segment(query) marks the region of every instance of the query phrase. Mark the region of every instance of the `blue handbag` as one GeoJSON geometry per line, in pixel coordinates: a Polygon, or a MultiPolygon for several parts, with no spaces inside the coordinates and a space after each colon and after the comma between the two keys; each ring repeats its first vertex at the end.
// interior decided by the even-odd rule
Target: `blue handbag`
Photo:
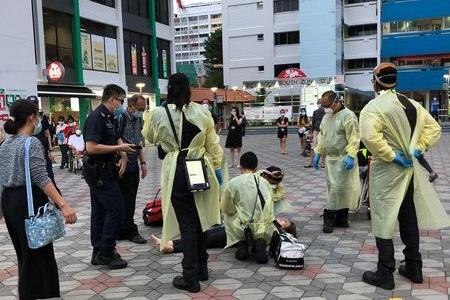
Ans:
{"type": "Polygon", "coordinates": [[[34,249],[40,248],[49,244],[65,235],[64,220],[61,212],[51,200],[43,206],[39,207],[38,211],[35,216],[34,211],[33,196],[30,171],[30,160],[29,151],[31,138],[27,138],[25,145],[25,176],[27,196],[28,214],[29,218],[25,220],[25,229],[29,248],[34,249]]]}

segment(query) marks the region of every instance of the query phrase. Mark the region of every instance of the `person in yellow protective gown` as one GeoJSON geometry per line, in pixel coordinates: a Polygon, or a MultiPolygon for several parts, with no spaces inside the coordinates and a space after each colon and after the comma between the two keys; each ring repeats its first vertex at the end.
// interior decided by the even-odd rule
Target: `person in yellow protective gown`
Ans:
{"type": "Polygon", "coordinates": [[[250,246],[253,257],[257,263],[263,264],[268,262],[267,245],[270,243],[273,232],[275,228],[272,222],[275,220],[271,191],[271,187],[268,181],[255,173],[258,161],[256,155],[252,152],[247,152],[242,155],[240,161],[241,175],[232,179],[225,187],[222,195],[221,204],[222,211],[224,215],[224,221],[227,240],[227,244],[226,248],[236,245],[237,249],[236,254],[236,259],[241,260],[245,260],[250,257],[249,248],[250,246]],[[248,226],[253,234],[253,241],[247,239],[243,229],[248,226]]]}
{"type": "Polygon", "coordinates": [[[322,96],[321,103],[326,113],[322,121],[318,138],[318,143],[314,150],[313,166],[317,171],[319,168],[320,157],[326,155],[325,163],[326,167],[327,193],[327,202],[323,217],[324,218],[323,229],[324,234],[333,232],[333,227],[349,227],[348,216],[349,209],[353,210],[357,207],[360,188],[360,184],[358,163],[356,158],[360,142],[358,121],[356,115],[344,106],[334,91],[327,91],[322,96]]]}
{"type": "Polygon", "coordinates": [[[158,144],[165,156],[162,162],[161,175],[162,209],[163,213],[162,248],[169,241],[180,235],[184,246],[182,266],[184,275],[176,277],[173,281],[174,287],[192,292],[200,291],[199,281],[208,280],[208,276],[206,244],[206,230],[215,224],[220,224],[219,185],[222,179],[222,172],[220,168],[223,161],[223,150],[219,144],[219,138],[214,129],[214,122],[210,112],[199,104],[190,102],[190,91],[188,78],[183,73],[177,73],[170,76],[168,84],[168,91],[167,108],[173,120],[177,138],[175,138],[165,107],[159,107],[145,115],[143,135],[152,144],[158,144]],[[186,173],[184,166],[184,158],[191,159],[198,159],[204,157],[210,189],[205,191],[189,192],[186,173]]]}
{"type": "Polygon", "coordinates": [[[422,268],[422,260],[419,251],[419,228],[426,229],[439,229],[450,225],[450,221],[432,186],[428,181],[417,159],[422,153],[438,142],[441,130],[439,125],[419,103],[395,92],[394,88],[397,83],[397,71],[395,65],[388,63],[383,63],[375,68],[373,80],[375,90],[379,95],[367,104],[360,114],[360,129],[362,141],[371,153],[373,160],[371,164],[369,186],[369,196],[371,204],[372,228],[379,254],[377,272],[365,272],[363,276],[363,282],[387,289],[393,289],[395,285],[393,275],[395,268],[393,237],[397,219],[399,223],[401,240],[406,246],[403,252],[405,259],[405,264],[399,267],[399,274],[416,283],[423,283],[422,268]]]}

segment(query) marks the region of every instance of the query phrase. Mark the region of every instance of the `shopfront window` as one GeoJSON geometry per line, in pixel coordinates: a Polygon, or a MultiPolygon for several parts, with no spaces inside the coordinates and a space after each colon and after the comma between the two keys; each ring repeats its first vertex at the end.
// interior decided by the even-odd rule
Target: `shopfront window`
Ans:
{"type": "Polygon", "coordinates": [[[405,33],[410,32],[420,32],[433,31],[446,30],[450,29],[450,17],[442,17],[444,18],[425,19],[405,21],[392,22],[384,23],[383,26],[383,34],[405,33]]]}
{"type": "Polygon", "coordinates": [[[45,41],[46,63],[48,64],[53,61],[60,61],[65,67],[74,68],[73,57],[72,34],[72,18],[70,15],[44,8],[43,12],[44,18],[44,37],[45,41]]]}
{"type": "Polygon", "coordinates": [[[155,0],[155,7],[156,21],[159,23],[166,24],[164,25],[169,25],[169,4],[168,0],[155,0]]]}
{"type": "Polygon", "coordinates": [[[150,36],[130,31],[124,30],[124,42],[125,64],[125,70],[127,75],[140,76],[150,76],[151,72],[150,45],[150,36]]]}
{"type": "Polygon", "coordinates": [[[89,20],[81,19],[81,38],[82,60],[83,69],[90,70],[103,71],[117,73],[119,70],[118,65],[117,36],[116,27],[94,22],[89,20]]]}
{"type": "Polygon", "coordinates": [[[170,47],[170,41],[165,40],[161,39],[157,39],[158,56],[159,70],[159,78],[162,79],[166,79],[170,76],[171,72],[171,65],[170,52],[171,54],[170,47]]]}

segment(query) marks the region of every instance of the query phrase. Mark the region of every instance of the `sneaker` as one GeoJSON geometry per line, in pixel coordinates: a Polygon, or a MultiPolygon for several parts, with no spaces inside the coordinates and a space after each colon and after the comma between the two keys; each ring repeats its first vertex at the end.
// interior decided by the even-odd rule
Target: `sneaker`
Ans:
{"type": "Polygon", "coordinates": [[[200,285],[198,281],[190,283],[186,282],[183,276],[178,276],[173,279],[173,286],[178,289],[187,291],[191,293],[196,293],[200,291],[200,285]]]}
{"type": "Polygon", "coordinates": [[[128,240],[130,241],[137,244],[143,244],[147,243],[147,240],[143,238],[140,234],[138,234],[128,240]]]}
{"type": "Polygon", "coordinates": [[[111,269],[122,269],[127,267],[128,263],[119,256],[114,254],[111,256],[113,257],[105,256],[99,253],[95,258],[94,260],[95,260],[96,265],[104,265],[111,269]]]}

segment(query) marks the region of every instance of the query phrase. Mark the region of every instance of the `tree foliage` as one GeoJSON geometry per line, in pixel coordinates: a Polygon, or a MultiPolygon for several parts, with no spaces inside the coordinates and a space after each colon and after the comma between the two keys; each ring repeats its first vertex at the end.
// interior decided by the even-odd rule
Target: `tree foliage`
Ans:
{"type": "Polygon", "coordinates": [[[205,53],[204,55],[206,59],[205,63],[207,71],[207,79],[204,85],[206,87],[216,87],[223,88],[223,59],[222,36],[222,30],[220,29],[212,33],[205,41],[204,45],[205,49],[205,53]]]}

